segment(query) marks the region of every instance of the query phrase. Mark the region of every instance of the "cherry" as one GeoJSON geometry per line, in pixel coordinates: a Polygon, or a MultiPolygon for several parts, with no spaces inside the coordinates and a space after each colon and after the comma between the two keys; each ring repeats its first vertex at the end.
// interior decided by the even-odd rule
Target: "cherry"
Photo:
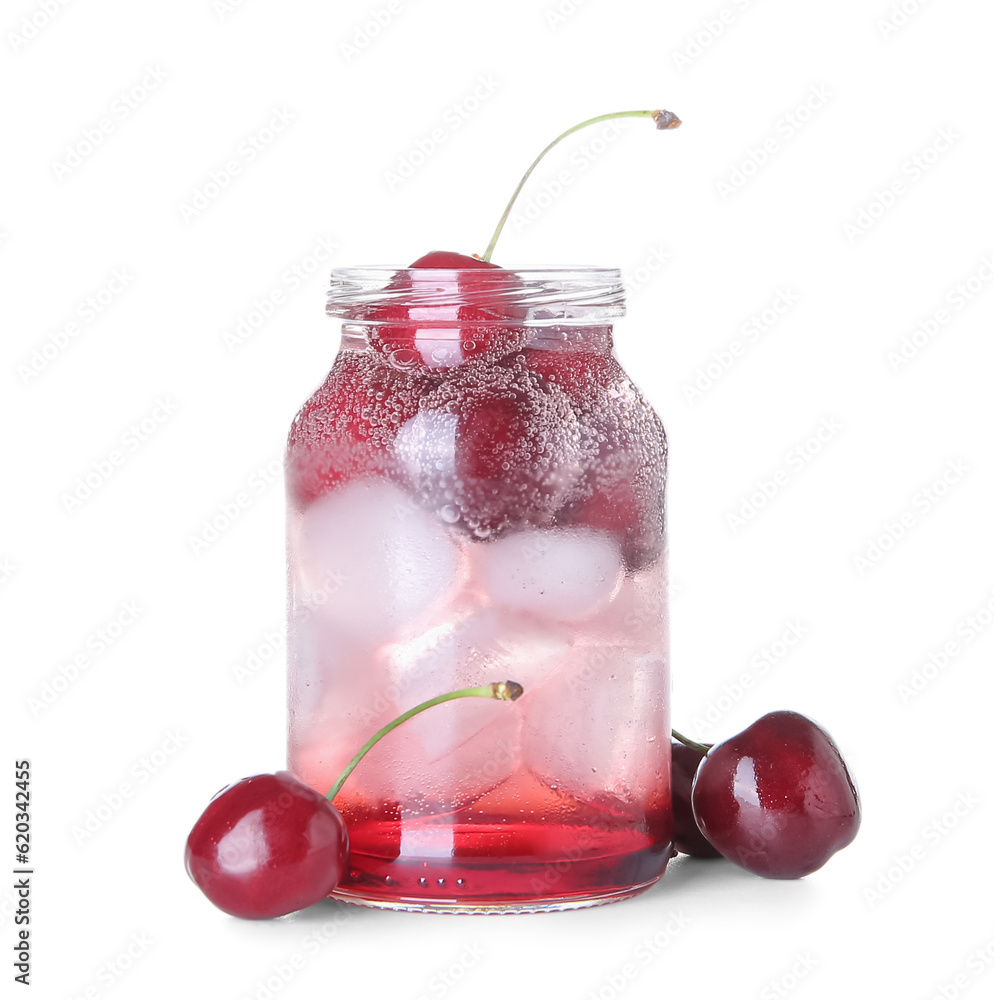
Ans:
{"type": "Polygon", "coordinates": [[[186,868],[191,878],[217,907],[232,915],[252,919],[272,918],[308,906],[327,896],[338,884],[347,864],[348,838],[345,824],[337,809],[320,793],[296,780],[288,771],[247,777],[226,787],[214,797],[191,831],[186,846],[186,868]]]}
{"type": "Polygon", "coordinates": [[[693,781],[699,765],[704,758],[703,753],[678,741],[672,740],[672,800],[674,824],[674,846],[678,852],[700,858],[718,858],[723,856],[702,834],[693,815],[691,796],[693,781]]]}
{"type": "Polygon", "coordinates": [[[213,904],[231,915],[251,919],[275,918],[321,901],[337,887],[348,863],[348,834],[344,821],[332,802],[353,770],[376,743],[403,722],[442,702],[473,696],[513,702],[524,692],[521,685],[511,680],[448,692],[414,706],[377,731],[356,753],[324,796],[286,771],[253,776],[233,783],[216,794],[193,827],[186,844],[185,859],[187,873],[213,904]]]}
{"type": "Polygon", "coordinates": [[[757,874],[774,878],[800,878],[820,868],[833,854],[853,841],[860,824],[860,807],[857,792],[840,752],[828,734],[810,719],[792,711],[777,711],[765,715],[737,735],[710,748],[698,768],[692,791],[693,814],[702,833],[726,858],[757,874]]]}
{"type": "Polygon", "coordinates": [[[512,526],[550,524],[580,472],[580,426],[564,392],[521,367],[466,366],[453,373],[421,401],[419,414],[398,440],[416,494],[445,521],[484,540],[512,526]]]}
{"type": "Polygon", "coordinates": [[[387,300],[370,307],[363,318],[369,325],[369,341],[374,350],[385,356],[395,368],[425,372],[482,359],[493,362],[520,348],[527,341],[528,331],[522,324],[525,312],[512,301],[519,282],[515,273],[476,259],[446,252],[433,252],[415,262],[413,267],[395,272],[386,288],[387,300]]]}
{"type": "MultiPolygon", "coordinates": [[[[519,349],[527,342],[527,330],[515,328],[513,312],[504,307],[498,317],[485,306],[461,300],[481,291],[499,296],[513,286],[514,276],[506,272],[484,278],[479,272],[489,269],[501,270],[490,258],[519,193],[541,159],[557,144],[580,129],[605,121],[620,118],[651,118],[659,130],[670,130],[680,126],[681,120],[672,112],[657,109],[609,113],[586,120],[568,129],[546,146],[522,176],[510,199],[482,256],[469,256],[449,251],[432,251],[413,262],[406,272],[399,272],[390,291],[403,291],[406,283],[419,284],[413,275],[419,270],[449,269],[457,275],[457,289],[452,301],[410,308],[398,302],[374,307],[366,319],[384,323],[382,334],[369,336],[371,343],[399,365],[423,365],[439,367],[481,357],[494,361],[519,349]],[[460,331],[459,337],[431,337],[431,331],[446,326],[460,331]],[[404,326],[404,320],[418,320],[418,325],[404,326]]],[[[482,303],[487,296],[478,297],[482,303]]]]}
{"type": "Polygon", "coordinates": [[[566,392],[580,424],[585,475],[557,519],[566,524],[579,524],[616,535],[627,567],[635,572],[651,564],[664,550],[662,497],[665,483],[665,452],[654,443],[665,439],[657,418],[614,357],[607,353],[581,349],[547,350],[528,348],[521,353],[527,367],[566,392]]]}
{"type": "Polygon", "coordinates": [[[417,412],[419,400],[430,388],[431,383],[390,367],[378,356],[360,352],[341,352],[325,381],[304,405],[292,424],[287,447],[286,474],[289,499],[297,505],[304,506],[353,477],[374,475],[386,469],[389,463],[389,450],[401,426],[417,412]]]}

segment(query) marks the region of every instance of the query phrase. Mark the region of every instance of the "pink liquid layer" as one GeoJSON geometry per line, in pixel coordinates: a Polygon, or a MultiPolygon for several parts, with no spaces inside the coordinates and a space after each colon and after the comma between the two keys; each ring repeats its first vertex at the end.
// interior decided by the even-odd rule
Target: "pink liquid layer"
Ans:
{"type": "Polygon", "coordinates": [[[654,802],[636,816],[629,805],[621,809],[570,800],[527,775],[517,775],[473,805],[445,815],[430,815],[409,819],[389,818],[400,810],[395,803],[372,808],[344,797],[337,802],[349,826],[351,867],[335,895],[344,899],[386,906],[449,909],[553,909],[623,898],[647,887],[662,874],[670,855],[669,803],[654,802]],[[418,844],[427,851],[418,855],[418,844]]]}

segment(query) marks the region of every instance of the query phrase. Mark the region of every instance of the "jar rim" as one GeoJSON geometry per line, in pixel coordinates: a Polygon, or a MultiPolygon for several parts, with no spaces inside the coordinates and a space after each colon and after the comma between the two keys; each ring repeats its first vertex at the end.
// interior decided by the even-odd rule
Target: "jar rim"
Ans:
{"type": "Polygon", "coordinates": [[[620,269],[582,266],[546,268],[496,269],[474,268],[449,269],[361,266],[332,269],[326,310],[329,315],[356,322],[384,322],[377,312],[385,306],[424,307],[469,307],[482,312],[489,322],[534,326],[553,325],[561,322],[596,324],[625,315],[625,292],[620,269]]]}

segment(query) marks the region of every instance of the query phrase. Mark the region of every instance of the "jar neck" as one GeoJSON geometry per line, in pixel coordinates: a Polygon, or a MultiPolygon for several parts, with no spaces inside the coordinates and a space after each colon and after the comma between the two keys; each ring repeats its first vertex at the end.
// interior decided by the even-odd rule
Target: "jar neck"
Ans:
{"type": "Polygon", "coordinates": [[[601,268],[509,269],[351,268],[333,270],[326,312],[344,320],[343,348],[375,351],[388,357],[393,366],[444,368],[476,361],[495,361],[522,350],[577,351],[611,354],[613,321],[624,314],[624,291],[619,270],[601,268]]]}
{"type": "Polygon", "coordinates": [[[572,352],[609,356],[613,353],[613,325],[534,327],[479,326],[469,327],[441,327],[430,325],[415,327],[397,324],[361,324],[345,322],[342,327],[341,350],[378,353],[384,356],[393,367],[400,369],[427,367],[433,369],[451,368],[468,363],[497,363],[521,351],[572,352]]]}

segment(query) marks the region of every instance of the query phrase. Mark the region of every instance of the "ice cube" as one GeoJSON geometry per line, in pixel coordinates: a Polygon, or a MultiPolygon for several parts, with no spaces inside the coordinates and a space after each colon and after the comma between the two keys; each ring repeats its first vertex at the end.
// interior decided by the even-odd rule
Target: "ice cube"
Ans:
{"type": "Polygon", "coordinates": [[[452,476],[455,466],[456,435],[459,418],[457,414],[434,411],[418,412],[405,422],[399,431],[394,443],[394,448],[411,477],[416,481],[421,477],[437,478],[439,473],[452,476]]]}
{"type": "Polygon", "coordinates": [[[667,640],[668,628],[666,581],[661,561],[650,569],[634,575],[626,575],[612,600],[583,623],[582,629],[577,629],[577,644],[600,645],[608,643],[615,647],[645,651],[663,648],[667,640]]]}
{"type": "MultiPolygon", "coordinates": [[[[464,698],[432,707],[389,734],[362,765],[364,786],[379,796],[404,802],[410,810],[458,808],[481,796],[508,778],[519,761],[522,701],[510,704],[477,698],[464,698]]],[[[389,690],[393,697],[396,714],[434,696],[451,690],[506,680],[517,680],[529,692],[554,674],[572,649],[567,629],[543,628],[528,618],[489,608],[466,610],[443,625],[436,626],[415,639],[388,647],[389,690]]]]}
{"type": "Polygon", "coordinates": [[[624,570],[618,545],[609,534],[584,528],[517,531],[478,549],[477,570],[481,584],[495,605],[563,622],[580,622],[607,605],[617,593],[623,579],[624,570]]]}
{"type": "Polygon", "coordinates": [[[374,479],[347,484],[312,503],[303,513],[296,532],[291,534],[299,605],[331,620],[341,635],[376,642],[405,634],[456,585],[462,574],[460,550],[442,526],[394,485],[374,479]]]}
{"type": "Polygon", "coordinates": [[[519,699],[523,709],[522,760],[541,780],[581,799],[595,800],[606,795],[629,801],[638,796],[652,796],[665,787],[665,763],[669,740],[666,704],[666,666],[656,655],[634,656],[625,651],[577,648],[573,663],[556,674],[555,679],[519,699]]]}

